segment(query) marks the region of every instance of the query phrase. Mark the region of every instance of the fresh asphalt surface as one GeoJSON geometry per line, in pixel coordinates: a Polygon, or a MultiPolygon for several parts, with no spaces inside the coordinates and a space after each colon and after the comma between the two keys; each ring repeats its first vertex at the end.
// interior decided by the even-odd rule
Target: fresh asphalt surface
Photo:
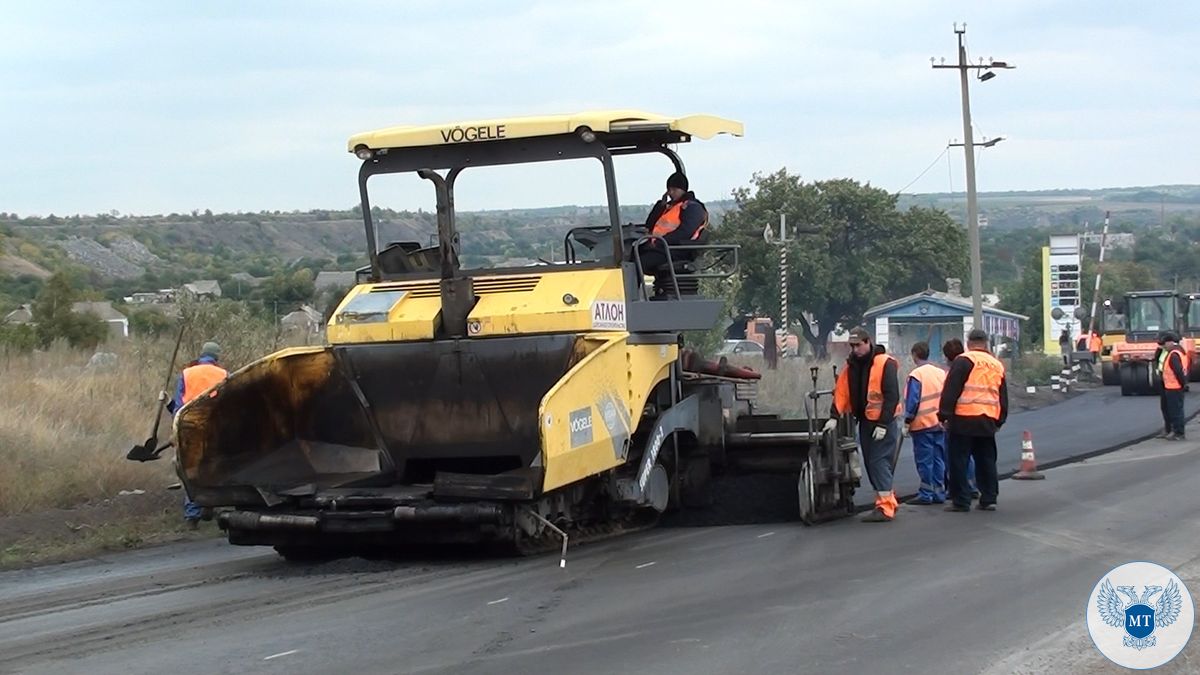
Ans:
{"type": "MultiPolygon", "coordinates": [[[[1044,482],[1002,482],[999,511],[952,514],[935,507],[903,507],[896,522],[880,526],[848,519],[808,529],[789,522],[724,527],[665,528],[573,549],[565,571],[553,556],[526,559],[348,560],[309,566],[287,564],[269,552],[208,541],[162,547],[60,566],[0,573],[0,673],[592,673],[1069,672],[1054,661],[1072,650],[1089,652],[1082,612],[1093,585],[1109,569],[1130,560],[1152,560],[1183,571],[1200,565],[1200,442],[1185,443],[1154,441],[1048,471],[1044,482]]],[[[1038,411],[1013,415],[1003,457],[1015,458],[1022,428],[1032,431],[1042,461],[1106,447],[1156,431],[1157,400],[1114,397],[1105,389],[1038,411]]],[[[1191,394],[1187,409],[1196,410],[1200,394],[1191,394]]]]}
{"type": "MultiPolygon", "coordinates": [[[[1158,396],[1121,396],[1119,387],[1110,386],[1091,390],[1047,407],[1010,414],[1007,422],[997,435],[998,468],[1002,477],[1019,469],[1023,431],[1030,431],[1039,467],[1061,462],[1097,451],[1125,445],[1163,432],[1158,396]]],[[[901,496],[916,494],[919,484],[912,453],[912,441],[905,438],[897,464],[894,488],[901,496]]],[[[856,492],[856,502],[861,505],[873,504],[874,495],[864,474],[862,488],[856,492]]],[[[1185,418],[1200,412],[1200,390],[1185,397],[1185,418]]]]}

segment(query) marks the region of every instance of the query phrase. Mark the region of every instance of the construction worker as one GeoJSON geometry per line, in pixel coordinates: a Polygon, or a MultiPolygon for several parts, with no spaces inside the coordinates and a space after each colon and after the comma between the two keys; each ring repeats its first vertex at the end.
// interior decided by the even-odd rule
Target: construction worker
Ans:
{"type": "Polygon", "coordinates": [[[950,469],[950,495],[952,502],[945,510],[959,512],[970,511],[971,497],[967,474],[969,457],[975,460],[976,479],[980,493],[977,509],[994,512],[998,495],[997,454],[995,435],[1007,419],[1008,401],[1004,365],[989,352],[988,334],[978,327],[968,333],[968,351],[954,359],[945,383],[939,406],[938,418],[948,425],[948,450],[950,469]]]}
{"type": "MultiPolygon", "coordinates": [[[[707,226],[709,217],[705,205],[690,191],[687,176],[680,172],[674,172],[666,180],[666,191],[658,202],[652,207],[645,224],[649,233],[663,239],[670,246],[682,245],[696,242],[702,235],[707,226]]],[[[651,240],[640,245],[638,251],[643,274],[652,274],[667,262],[667,253],[659,240],[651,240]]],[[[694,251],[680,250],[671,250],[672,263],[694,258],[694,251]]]]}
{"type": "MultiPolygon", "coordinates": [[[[945,361],[945,368],[949,369],[955,359],[966,351],[961,338],[951,338],[943,344],[942,351],[945,361]]],[[[975,464],[974,459],[969,457],[967,473],[968,485],[972,500],[979,498],[975,475],[975,464]]],[[[946,469],[944,484],[948,489],[950,482],[948,454],[943,456],[946,469]]]]}
{"type": "Polygon", "coordinates": [[[863,518],[863,522],[889,522],[894,519],[898,505],[893,489],[893,472],[900,439],[901,408],[898,383],[898,365],[896,359],[885,353],[882,347],[876,347],[865,329],[856,327],[850,331],[848,340],[851,350],[845,369],[839,374],[835,389],[831,416],[822,429],[827,432],[834,431],[839,415],[851,413],[857,421],[858,438],[869,480],[876,492],[875,509],[863,518]]]}
{"type": "Polygon", "coordinates": [[[1162,337],[1162,349],[1159,357],[1162,385],[1160,396],[1160,405],[1164,421],[1164,432],[1159,438],[1175,441],[1185,440],[1184,419],[1184,392],[1187,381],[1187,370],[1184,364],[1185,356],[1179,344],[1179,337],[1172,332],[1166,332],[1162,337]]]}
{"type": "Polygon", "coordinates": [[[1071,346],[1070,331],[1065,327],[1060,334],[1058,339],[1060,350],[1064,365],[1070,365],[1071,355],[1071,346]]]}
{"type": "Polygon", "coordinates": [[[1102,351],[1103,343],[1102,337],[1097,332],[1093,331],[1091,334],[1088,347],[1088,351],[1092,352],[1093,363],[1099,363],[1100,352],[1102,351]]]}
{"type": "MultiPolygon", "coordinates": [[[[185,404],[228,377],[227,370],[218,365],[221,349],[217,342],[209,341],[203,344],[198,358],[184,367],[178,379],[175,395],[168,401],[166,391],[159,392],[159,400],[167,400],[167,409],[172,416],[185,404]]],[[[185,491],[184,500],[184,520],[190,528],[195,529],[202,516],[202,507],[192,502],[185,491]]]]}
{"type": "Polygon", "coordinates": [[[920,483],[917,495],[905,502],[911,505],[930,505],[943,503],[945,499],[946,451],[945,432],[937,416],[938,407],[947,372],[937,365],[929,362],[929,345],[925,342],[916,342],[910,351],[915,367],[907,377],[904,401],[904,433],[912,439],[914,458],[920,483]]]}

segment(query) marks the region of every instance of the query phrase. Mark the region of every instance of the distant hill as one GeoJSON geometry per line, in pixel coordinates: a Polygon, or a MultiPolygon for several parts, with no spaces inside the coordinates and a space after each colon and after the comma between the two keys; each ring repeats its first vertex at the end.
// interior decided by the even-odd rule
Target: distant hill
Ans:
{"type": "MultiPolygon", "coordinates": [[[[1110,222],[1134,226],[1149,226],[1163,224],[1175,215],[1200,216],[1200,185],[1164,185],[1160,186],[1093,189],[1068,189],[1033,191],[987,192],[978,194],[979,212],[986,219],[989,227],[1000,229],[1096,224],[1102,222],[1106,211],[1111,213],[1110,222]]],[[[901,196],[901,207],[916,205],[941,208],[959,220],[965,220],[966,204],[965,193],[932,193],[901,196]]]]}
{"type": "MultiPolygon", "coordinates": [[[[0,212],[0,309],[28,300],[46,276],[60,269],[76,270],[98,291],[114,299],[138,290],[148,290],[198,279],[216,279],[224,283],[239,272],[262,278],[304,267],[313,271],[353,269],[366,263],[364,232],[359,209],[216,214],[210,211],[150,216],[123,216],[113,213],[84,216],[24,218],[0,212]]],[[[1178,216],[1200,219],[1200,185],[1168,185],[1087,190],[1057,190],[980,193],[980,210],[991,231],[1036,227],[1078,230],[1087,222],[1096,227],[1110,210],[1114,224],[1124,229],[1153,226],[1178,216]]],[[[497,210],[459,213],[457,221],[467,263],[484,265],[544,258],[562,259],[562,238],[571,226],[607,223],[605,207],[568,205],[544,208],[497,210]]],[[[373,210],[381,242],[416,241],[428,246],[436,236],[435,214],[427,211],[373,210]]],[[[960,220],[965,218],[965,196],[961,193],[901,195],[900,207],[925,206],[941,208],[960,220]]],[[[736,205],[732,200],[708,201],[714,224],[719,225],[722,214],[736,205]]],[[[623,208],[622,222],[642,222],[646,204],[623,208]]]]}

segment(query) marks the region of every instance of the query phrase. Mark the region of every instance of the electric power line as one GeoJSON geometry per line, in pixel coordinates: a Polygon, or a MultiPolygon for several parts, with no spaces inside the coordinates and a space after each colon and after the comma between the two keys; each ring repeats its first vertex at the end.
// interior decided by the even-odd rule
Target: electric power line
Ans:
{"type": "Polygon", "coordinates": [[[910,187],[923,177],[942,157],[946,155],[949,149],[948,145],[926,168],[911,181],[895,194],[902,194],[910,187]]]}

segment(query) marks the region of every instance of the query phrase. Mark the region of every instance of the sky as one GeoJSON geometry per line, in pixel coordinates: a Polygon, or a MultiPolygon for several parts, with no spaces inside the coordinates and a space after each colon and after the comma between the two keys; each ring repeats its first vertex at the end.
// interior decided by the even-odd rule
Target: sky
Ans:
{"type": "MultiPolygon", "coordinates": [[[[209,0],[203,2],[7,0],[0,26],[0,211],[29,215],[117,212],[142,215],[174,212],[345,209],[357,203],[357,161],[345,148],[350,135],[375,128],[627,107],[675,116],[707,113],[744,121],[746,134],[681,146],[693,189],[701,200],[724,199],[758,173],[786,168],[808,180],[849,177],[896,193],[963,191],[964,150],[945,146],[963,136],[958,72],[931,69],[930,57],[956,60],[955,22],[967,24],[968,59],[1003,60],[1017,67],[969,85],[976,140],[1004,135],[1005,141],[977,152],[979,191],[1200,183],[1200,79],[1192,58],[1200,41],[1200,2],[1067,2],[1014,0],[984,3],[906,1],[544,2],[273,1],[209,0]]],[[[455,198],[460,210],[604,203],[601,173],[594,163],[465,171],[455,198]]],[[[669,165],[661,158],[637,157],[618,160],[621,202],[650,203],[661,194],[669,165]]],[[[433,208],[432,190],[413,177],[389,187],[373,203],[396,208],[433,208]]]]}

